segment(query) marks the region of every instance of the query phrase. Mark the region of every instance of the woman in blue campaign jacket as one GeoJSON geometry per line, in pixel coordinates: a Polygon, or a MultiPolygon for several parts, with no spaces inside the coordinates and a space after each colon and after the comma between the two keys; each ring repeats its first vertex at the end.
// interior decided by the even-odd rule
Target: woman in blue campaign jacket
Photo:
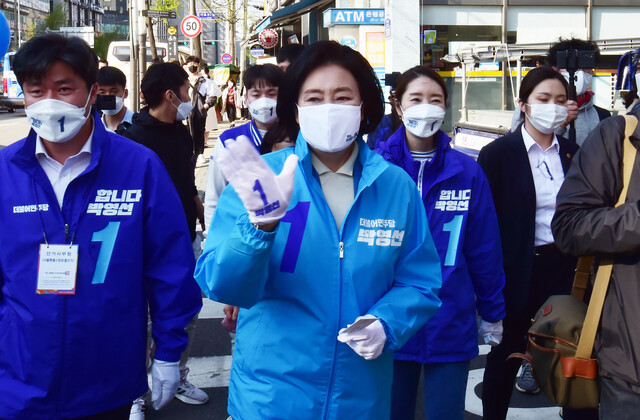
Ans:
{"type": "Polygon", "coordinates": [[[90,163],[87,169],[68,185],[61,210],[51,184],[35,155],[37,136],[32,129],[27,138],[0,151],[0,177],[3,181],[0,199],[0,418],[38,420],[77,418],[103,412],[128,404],[148,390],[145,356],[148,307],[152,318],[157,360],[176,362],[187,345],[185,327],[202,305],[199,290],[192,277],[194,261],[190,238],[183,210],[174,187],[161,161],[148,149],[107,130],[94,111],[90,163]],[[40,245],[45,242],[43,231],[49,244],[77,244],[79,253],[75,295],[36,294],[40,245]]]}
{"type": "Polygon", "coordinates": [[[440,128],[444,119],[447,94],[445,83],[435,71],[425,67],[415,67],[404,73],[398,81],[396,110],[405,124],[376,150],[387,160],[402,167],[416,183],[426,209],[430,230],[441,260],[443,284],[439,296],[443,304],[434,317],[401,349],[395,352],[392,410],[392,419],[413,419],[420,370],[424,368],[426,417],[430,419],[462,419],[469,363],[478,353],[478,331],[476,321],[476,309],[481,318],[480,332],[488,342],[498,342],[501,335],[501,321],[505,314],[503,294],[504,277],[498,224],[490,190],[486,179],[479,165],[471,158],[450,148],[450,139],[440,128]]]}
{"type": "Polygon", "coordinates": [[[294,146],[264,156],[264,161],[247,139],[227,140],[219,161],[230,183],[221,196],[204,252],[196,266],[196,279],[209,298],[241,307],[230,379],[228,411],[234,420],[255,419],[389,419],[393,350],[401,347],[434,313],[439,305],[440,268],[421,201],[411,179],[401,170],[370,151],[357,132],[371,132],[383,114],[379,86],[369,63],[356,51],[328,40],[307,46],[302,56],[290,67],[278,98],[279,120],[289,126],[300,120],[300,133],[294,146]],[[274,207],[272,183],[284,192],[274,207]],[[273,182],[262,171],[281,173],[273,182]],[[253,208],[252,202],[264,202],[270,203],[264,207],[253,208]],[[249,153],[246,159],[238,159],[242,153],[249,153]],[[260,172],[250,172],[252,167],[260,167],[260,172]],[[248,168],[241,164],[249,159],[248,168]]]}

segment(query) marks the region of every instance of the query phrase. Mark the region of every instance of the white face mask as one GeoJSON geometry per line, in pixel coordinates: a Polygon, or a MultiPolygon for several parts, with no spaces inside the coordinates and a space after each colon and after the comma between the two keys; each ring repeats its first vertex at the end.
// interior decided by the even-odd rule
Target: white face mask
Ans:
{"type": "Polygon", "coordinates": [[[429,138],[441,128],[444,120],[446,111],[442,108],[434,105],[425,103],[413,106],[403,111],[402,120],[407,130],[414,135],[420,138],[429,138]]]}
{"type": "Polygon", "coordinates": [[[640,90],[640,69],[638,70],[636,70],[636,75],[635,73],[634,77],[636,84],[636,89],[639,90],[640,90]]]}
{"type": "Polygon", "coordinates": [[[357,137],[359,130],[361,119],[361,105],[348,105],[328,103],[323,105],[297,107],[300,130],[304,138],[310,146],[318,150],[326,152],[336,152],[346,149],[357,137]]]}
{"type": "MultiPolygon", "coordinates": [[[[578,70],[575,74],[576,78],[575,83],[576,92],[576,96],[580,96],[584,94],[588,89],[591,83],[592,79],[592,75],[584,72],[583,70],[578,70]]],[[[564,76],[568,83],[570,83],[569,78],[569,72],[562,72],[563,76],[564,76]]]]}
{"type": "MultiPolygon", "coordinates": [[[[192,110],[193,106],[191,101],[187,101],[185,102],[181,102],[179,106],[176,107],[171,101],[171,103],[177,110],[176,120],[178,121],[182,121],[186,119],[192,110]]],[[[173,92],[172,92],[177,99],[180,100],[180,97],[173,92]]]]}
{"type": "Polygon", "coordinates": [[[527,116],[531,124],[540,132],[544,134],[549,134],[555,131],[566,119],[568,115],[568,111],[567,107],[555,104],[530,104],[530,115],[527,116]]]}
{"type": "Polygon", "coordinates": [[[123,97],[115,96],[115,109],[109,110],[102,110],[103,114],[108,115],[114,115],[120,112],[124,106],[123,97]]]}
{"type": "Polygon", "coordinates": [[[43,99],[25,108],[25,112],[29,122],[33,129],[41,138],[54,143],[62,143],[68,141],[78,133],[89,116],[84,114],[91,95],[90,92],[83,107],[77,107],[74,105],[60,100],[52,99],[43,99]]]}
{"type": "Polygon", "coordinates": [[[277,101],[271,98],[266,97],[262,97],[248,104],[248,107],[252,118],[263,124],[269,124],[273,122],[277,117],[276,111],[277,101]]]}

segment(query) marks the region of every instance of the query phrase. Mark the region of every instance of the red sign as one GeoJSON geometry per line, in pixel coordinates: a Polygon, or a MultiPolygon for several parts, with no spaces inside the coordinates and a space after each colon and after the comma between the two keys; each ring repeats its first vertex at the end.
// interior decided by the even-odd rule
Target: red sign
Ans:
{"type": "Polygon", "coordinates": [[[221,59],[224,64],[228,64],[231,63],[232,59],[232,56],[228,53],[226,53],[222,55],[221,59]]]}
{"type": "Polygon", "coordinates": [[[261,31],[259,35],[259,42],[262,47],[266,49],[272,48],[277,44],[278,40],[278,36],[276,31],[272,29],[266,29],[261,31]]]}
{"type": "Polygon", "coordinates": [[[193,15],[188,16],[184,17],[181,23],[181,30],[184,36],[191,38],[193,38],[200,34],[202,28],[202,24],[201,20],[197,17],[193,15]]]}

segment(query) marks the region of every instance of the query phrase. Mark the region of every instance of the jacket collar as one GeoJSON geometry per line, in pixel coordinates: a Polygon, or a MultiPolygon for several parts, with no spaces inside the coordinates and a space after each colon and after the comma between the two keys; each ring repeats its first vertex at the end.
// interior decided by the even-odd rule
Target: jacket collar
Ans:
{"type": "MultiPolygon", "coordinates": [[[[358,193],[364,188],[371,185],[379,175],[380,176],[389,165],[382,157],[377,154],[372,152],[360,136],[358,136],[358,156],[354,170],[354,182],[357,182],[358,188],[358,193]],[[361,179],[355,179],[359,173],[361,179]]],[[[298,156],[302,170],[308,180],[312,179],[316,179],[312,163],[311,154],[308,145],[301,132],[299,132],[294,150],[294,153],[298,156]]]]}
{"type": "MultiPolygon", "coordinates": [[[[37,135],[32,128],[24,140],[22,145],[11,159],[14,164],[38,179],[42,176],[47,177],[40,166],[35,154],[37,135]]],[[[91,148],[91,160],[89,165],[83,174],[94,170],[98,165],[101,159],[102,153],[104,148],[108,142],[108,135],[106,129],[101,121],[97,111],[93,110],[91,114],[93,118],[93,138],[91,148]]]]}

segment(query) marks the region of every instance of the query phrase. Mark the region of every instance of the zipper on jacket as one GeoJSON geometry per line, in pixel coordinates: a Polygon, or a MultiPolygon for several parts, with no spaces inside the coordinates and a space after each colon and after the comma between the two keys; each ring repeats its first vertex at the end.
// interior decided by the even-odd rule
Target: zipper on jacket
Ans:
{"type": "Polygon", "coordinates": [[[339,248],[340,258],[343,259],[344,257],[344,242],[340,241],[342,242],[339,242],[339,248]]]}
{"type": "Polygon", "coordinates": [[[69,225],[67,224],[65,224],[65,244],[69,239],[69,225]]]}

